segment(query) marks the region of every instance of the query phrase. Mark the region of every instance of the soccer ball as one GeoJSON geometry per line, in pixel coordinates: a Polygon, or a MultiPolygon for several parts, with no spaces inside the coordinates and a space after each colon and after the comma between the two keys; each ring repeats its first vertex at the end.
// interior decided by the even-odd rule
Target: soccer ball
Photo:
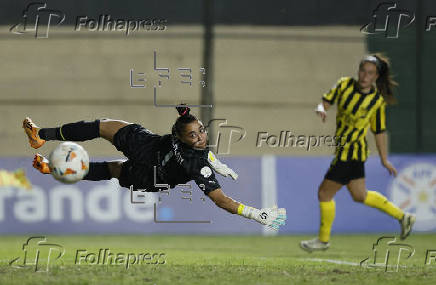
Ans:
{"type": "Polygon", "coordinates": [[[74,183],[82,179],[88,173],[89,169],[89,158],[88,154],[85,149],[81,146],[73,142],[65,142],[58,145],[51,153],[49,157],[49,167],[54,178],[59,181],[65,183],[69,184],[74,183]]]}

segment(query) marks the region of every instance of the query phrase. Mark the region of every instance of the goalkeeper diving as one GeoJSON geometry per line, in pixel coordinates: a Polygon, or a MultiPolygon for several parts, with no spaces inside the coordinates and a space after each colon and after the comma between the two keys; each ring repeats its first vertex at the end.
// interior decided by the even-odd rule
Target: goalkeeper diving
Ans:
{"type": "MultiPolygon", "coordinates": [[[[232,214],[237,214],[253,220],[274,230],[278,230],[280,226],[285,224],[286,218],[286,209],[276,207],[259,209],[245,205],[232,199],[223,192],[220,185],[215,177],[214,171],[224,176],[231,176],[235,181],[238,175],[226,165],[220,162],[208,148],[207,143],[207,131],[201,121],[194,115],[190,114],[190,108],[182,104],[176,108],[179,116],[172,127],[172,132],[163,136],[153,133],[140,125],[119,120],[105,119],[100,119],[90,122],[81,121],[67,124],[54,128],[40,128],[27,117],[23,122],[23,127],[32,148],[39,149],[47,140],[72,141],[85,141],[101,137],[109,141],[126,156],[128,160],[120,160],[100,162],[90,162],[88,174],[82,179],[95,181],[106,180],[117,178],[122,187],[144,190],[148,192],[157,192],[161,190],[155,185],[165,184],[172,188],[179,184],[184,184],[189,181],[194,180],[201,190],[219,207],[232,214]]],[[[34,158],[33,166],[43,174],[51,173],[48,160],[38,153],[34,158]]]]}

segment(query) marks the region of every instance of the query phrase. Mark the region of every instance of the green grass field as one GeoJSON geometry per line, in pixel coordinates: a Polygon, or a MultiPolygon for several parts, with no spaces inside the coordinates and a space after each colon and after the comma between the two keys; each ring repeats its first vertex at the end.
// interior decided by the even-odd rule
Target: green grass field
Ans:
{"type": "Polygon", "coordinates": [[[49,272],[34,272],[34,266],[18,268],[9,265],[10,260],[23,255],[22,246],[29,236],[4,236],[0,238],[0,284],[220,284],[397,284],[436,284],[436,259],[429,265],[424,265],[427,249],[436,249],[436,235],[413,235],[404,242],[416,248],[415,254],[410,258],[400,262],[406,267],[401,267],[398,272],[386,272],[381,268],[365,268],[357,265],[365,258],[373,255],[372,245],[380,235],[334,235],[332,246],[328,251],[309,254],[299,249],[298,242],[308,236],[279,236],[273,237],[251,236],[177,236],[163,235],[139,236],[47,236],[49,242],[62,245],[65,249],[65,255],[49,266],[49,272]],[[166,262],[160,265],[147,264],[135,264],[126,269],[125,265],[93,265],[89,264],[75,265],[76,250],[85,249],[89,252],[97,252],[101,248],[108,248],[113,253],[166,253],[158,262],[166,262]],[[341,264],[331,262],[347,262],[341,264]]]}

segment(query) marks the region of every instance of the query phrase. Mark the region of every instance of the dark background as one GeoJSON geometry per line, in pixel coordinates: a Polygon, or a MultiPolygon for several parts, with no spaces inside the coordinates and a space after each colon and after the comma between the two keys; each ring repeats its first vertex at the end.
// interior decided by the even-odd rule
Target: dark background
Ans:
{"type": "MultiPolygon", "coordinates": [[[[277,0],[273,1],[247,0],[234,1],[230,0],[220,0],[213,3],[215,24],[233,24],[238,25],[242,24],[257,25],[361,25],[366,24],[373,10],[379,3],[392,1],[384,1],[368,0],[358,1],[336,0],[331,1],[315,0],[295,1],[277,0]]],[[[20,13],[27,4],[34,2],[40,2],[47,3],[50,8],[65,11],[67,24],[74,24],[76,16],[83,15],[96,17],[101,14],[109,14],[114,17],[127,18],[143,18],[152,17],[168,19],[169,24],[197,24],[202,23],[203,5],[205,1],[197,0],[171,1],[166,0],[152,1],[128,0],[130,1],[104,0],[86,1],[82,0],[68,1],[16,1],[0,2],[0,24],[15,24],[19,18],[20,13]]],[[[415,1],[406,1],[395,1],[399,7],[409,10],[415,10],[415,1]]],[[[426,0],[424,4],[424,11],[428,12],[433,11],[436,16],[436,1],[426,0]]]]}

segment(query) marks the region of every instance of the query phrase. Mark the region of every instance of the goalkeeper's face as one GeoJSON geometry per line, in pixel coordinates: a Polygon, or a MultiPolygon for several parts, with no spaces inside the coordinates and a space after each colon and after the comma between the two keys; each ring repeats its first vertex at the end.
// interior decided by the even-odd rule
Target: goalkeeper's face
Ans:
{"type": "Polygon", "coordinates": [[[207,145],[207,132],[201,121],[196,120],[192,122],[185,125],[185,129],[180,138],[182,142],[194,148],[201,149],[205,149],[207,145]]]}

